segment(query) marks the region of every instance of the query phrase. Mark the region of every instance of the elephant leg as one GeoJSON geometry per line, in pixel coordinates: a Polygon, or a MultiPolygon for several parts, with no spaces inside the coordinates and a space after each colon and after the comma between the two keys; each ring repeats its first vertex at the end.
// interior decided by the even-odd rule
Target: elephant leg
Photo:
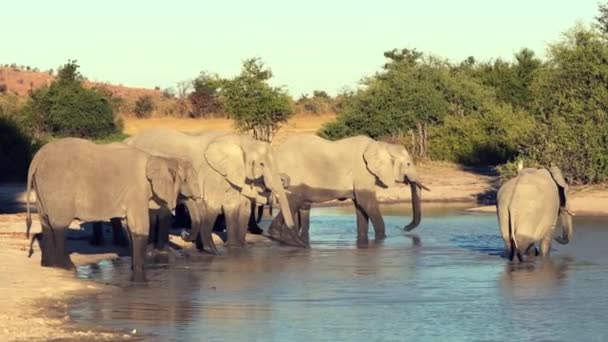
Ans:
{"type": "Polygon", "coordinates": [[[112,242],[114,245],[123,246],[127,246],[129,245],[129,241],[127,236],[123,227],[122,220],[121,218],[113,218],[110,220],[112,227],[112,242]]]}
{"type": "Polygon", "coordinates": [[[308,203],[303,205],[301,209],[299,211],[299,215],[300,235],[303,241],[304,240],[308,245],[309,241],[310,217],[310,215],[311,205],[308,203]]]}
{"type": "Polygon", "coordinates": [[[552,241],[552,231],[550,231],[551,233],[546,235],[541,241],[540,244],[540,255],[541,257],[545,257],[549,255],[550,253],[552,241]]]}
{"type": "Polygon", "coordinates": [[[268,229],[268,235],[274,238],[278,239],[280,238],[281,230],[285,223],[284,219],[281,212],[279,212],[275,218],[272,221],[268,229]]]}
{"type": "Polygon", "coordinates": [[[152,244],[152,245],[156,246],[159,237],[158,224],[158,214],[157,210],[150,210],[149,213],[149,227],[148,244],[152,244]]]}
{"type": "Polygon", "coordinates": [[[193,227],[198,224],[198,229],[199,234],[196,240],[196,245],[199,250],[204,250],[206,247],[211,254],[218,254],[218,252],[214,242],[213,241],[212,233],[214,224],[218,218],[219,210],[207,207],[203,212],[196,212],[193,216],[191,213],[193,227]]]}
{"type": "Polygon", "coordinates": [[[372,223],[374,227],[375,239],[383,239],[386,237],[385,226],[376,196],[375,192],[366,192],[360,191],[355,194],[356,203],[359,205],[368,216],[372,223]]]}
{"type": "Polygon", "coordinates": [[[72,262],[66,249],[66,232],[69,225],[64,225],[53,229],[54,233],[55,247],[55,266],[66,269],[70,270],[75,268],[75,266],[72,262]]]}
{"type": "Polygon", "coordinates": [[[141,281],[145,280],[144,267],[148,241],[148,237],[147,236],[135,234],[131,233],[131,253],[132,263],[131,267],[133,272],[133,280],[137,281],[141,281]]]}
{"type": "Polygon", "coordinates": [[[243,198],[238,204],[223,207],[226,220],[227,240],[226,247],[244,247],[246,243],[245,238],[247,230],[247,225],[250,214],[250,199],[243,198]]]}
{"type": "Polygon", "coordinates": [[[164,209],[158,216],[157,221],[157,230],[156,228],[157,237],[155,243],[155,248],[158,250],[164,250],[168,244],[169,240],[169,228],[171,224],[171,213],[164,209]]]}
{"type": "Polygon", "coordinates": [[[262,214],[258,208],[262,208],[262,213],[263,211],[263,206],[258,207],[255,202],[256,201],[250,201],[250,214],[248,222],[248,231],[253,234],[258,234],[258,235],[263,233],[263,230],[258,226],[259,221],[256,217],[256,213],[258,213],[261,219],[262,214]]]}
{"type": "Polygon", "coordinates": [[[96,246],[100,246],[104,245],[103,224],[101,221],[94,221],[92,225],[92,229],[93,231],[91,237],[89,241],[90,244],[96,246]]]}
{"type": "Polygon", "coordinates": [[[368,242],[369,220],[369,216],[361,206],[355,200],[355,204],[357,219],[357,242],[368,242]]]}
{"type": "Polygon", "coordinates": [[[49,222],[47,218],[41,215],[40,219],[42,231],[42,242],[40,246],[41,250],[41,265],[47,267],[53,267],[56,263],[54,235],[49,222]]]}

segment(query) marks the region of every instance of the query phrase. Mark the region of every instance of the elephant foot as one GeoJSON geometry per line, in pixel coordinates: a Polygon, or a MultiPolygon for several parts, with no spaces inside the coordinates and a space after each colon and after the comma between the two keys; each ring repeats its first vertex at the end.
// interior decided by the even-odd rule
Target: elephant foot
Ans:
{"type": "Polygon", "coordinates": [[[274,230],[270,229],[267,236],[272,239],[286,245],[291,246],[303,248],[310,248],[309,242],[304,239],[294,230],[284,227],[279,230],[274,230]]]}
{"type": "Polygon", "coordinates": [[[63,269],[68,270],[72,270],[76,269],[76,267],[69,257],[64,257],[66,258],[62,258],[59,260],[52,260],[44,259],[41,261],[41,265],[45,267],[50,267],[63,269]]]}
{"type": "Polygon", "coordinates": [[[388,236],[384,233],[376,233],[374,238],[376,239],[374,240],[382,240],[386,238],[388,236]]]}
{"type": "Polygon", "coordinates": [[[142,270],[134,270],[132,271],[131,280],[132,282],[141,283],[145,283],[147,280],[145,273],[142,268],[142,270]]]}

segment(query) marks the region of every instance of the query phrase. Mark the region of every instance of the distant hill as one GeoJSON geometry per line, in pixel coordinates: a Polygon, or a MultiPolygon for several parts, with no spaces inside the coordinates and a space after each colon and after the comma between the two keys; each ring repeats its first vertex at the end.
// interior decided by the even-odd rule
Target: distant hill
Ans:
{"type": "MultiPolygon", "coordinates": [[[[7,93],[14,94],[20,96],[27,96],[30,91],[50,84],[56,77],[49,72],[41,71],[34,69],[28,70],[24,68],[0,66],[0,87],[5,84],[7,93]]],[[[139,97],[147,95],[156,98],[161,98],[163,93],[159,90],[146,88],[129,87],[105,83],[86,81],[85,85],[89,87],[97,87],[104,88],[109,91],[115,96],[121,97],[128,101],[136,101],[139,97]]]]}

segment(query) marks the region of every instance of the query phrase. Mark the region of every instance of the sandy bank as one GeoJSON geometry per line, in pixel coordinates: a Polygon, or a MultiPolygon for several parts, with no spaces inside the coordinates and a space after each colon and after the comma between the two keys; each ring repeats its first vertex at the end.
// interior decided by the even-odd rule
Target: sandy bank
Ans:
{"type": "MultiPolygon", "coordinates": [[[[587,216],[608,216],[608,189],[603,185],[595,186],[573,187],[571,191],[570,200],[571,209],[575,212],[576,215],[587,216]]],[[[466,210],[470,212],[491,213],[495,213],[496,209],[494,205],[487,206],[477,206],[466,210]]]]}

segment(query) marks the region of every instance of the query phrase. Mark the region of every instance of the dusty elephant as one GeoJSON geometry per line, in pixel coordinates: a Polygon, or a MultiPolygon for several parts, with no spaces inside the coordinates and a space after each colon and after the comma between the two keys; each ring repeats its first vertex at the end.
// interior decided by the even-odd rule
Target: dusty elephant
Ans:
{"type": "MultiPolygon", "coordinates": [[[[300,135],[289,138],[277,148],[276,157],[279,171],[288,175],[290,179],[290,184],[287,190],[291,213],[296,219],[296,225],[302,239],[308,244],[309,238],[309,214],[311,204],[335,200],[353,199],[357,214],[357,237],[360,242],[367,242],[369,219],[373,224],[376,238],[381,239],[386,236],[384,223],[376,195],[376,189],[390,187],[397,183],[409,184],[412,198],[413,217],[411,222],[404,229],[410,231],[419,225],[421,218],[421,200],[420,193],[422,188],[427,189],[419,182],[413,160],[403,146],[376,141],[368,137],[358,136],[335,141],[329,141],[314,135],[300,135]]],[[[287,212],[281,207],[281,211],[273,221],[269,230],[270,236],[289,244],[293,244],[290,236],[283,234],[283,216],[287,212]]]]}
{"type": "Polygon", "coordinates": [[[512,261],[516,254],[519,260],[523,261],[523,255],[538,242],[540,242],[540,253],[543,257],[549,254],[555,226],[559,215],[563,229],[563,235],[554,239],[561,244],[567,244],[572,237],[573,232],[572,219],[573,213],[569,210],[568,193],[568,186],[559,168],[554,165],[549,168],[526,168],[521,170],[515,178],[511,179],[501,186],[497,195],[497,213],[500,230],[506,251],[512,261]]]}
{"type": "Polygon", "coordinates": [[[148,237],[149,223],[148,209],[152,203],[159,207],[175,208],[182,181],[178,175],[171,172],[171,165],[176,161],[169,159],[155,156],[127,146],[121,147],[98,145],[86,140],[74,138],[65,138],[47,144],[36,153],[29,167],[27,186],[27,216],[26,221],[28,237],[31,224],[31,216],[29,204],[29,194],[33,188],[36,192],[38,213],[42,228],[42,266],[69,268],[75,267],[65,249],[65,236],[67,228],[74,219],[82,221],[106,221],[112,218],[126,218],[131,245],[132,267],[136,278],[143,277],[144,261],[148,237]]]}
{"type": "MultiPolygon", "coordinates": [[[[276,168],[270,145],[247,136],[229,132],[212,131],[200,133],[184,133],[168,129],[151,129],[127,139],[125,143],[151,153],[187,160],[193,165],[198,174],[203,200],[196,202],[197,212],[193,216],[190,207],[192,226],[190,234],[183,237],[188,241],[199,241],[199,248],[205,247],[215,254],[216,249],[211,236],[211,231],[218,215],[223,212],[225,216],[228,236],[226,246],[244,246],[252,203],[266,203],[271,192],[277,197],[281,208],[290,208],[283,186],[281,178],[276,168]]],[[[293,227],[293,219],[290,214],[286,218],[288,226],[293,227]]]]}

